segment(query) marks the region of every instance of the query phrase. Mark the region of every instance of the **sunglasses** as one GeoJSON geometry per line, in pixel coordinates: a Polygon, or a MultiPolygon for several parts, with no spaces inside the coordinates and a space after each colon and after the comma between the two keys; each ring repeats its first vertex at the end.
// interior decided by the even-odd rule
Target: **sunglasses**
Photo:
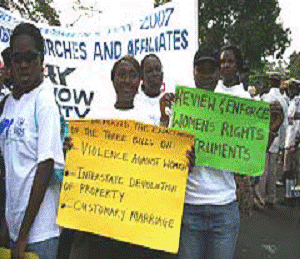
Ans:
{"type": "Polygon", "coordinates": [[[11,54],[11,58],[12,62],[19,64],[23,61],[28,62],[26,63],[30,63],[35,60],[40,54],[41,53],[30,51],[26,51],[28,52],[19,53],[21,52],[12,52],[11,54]]]}

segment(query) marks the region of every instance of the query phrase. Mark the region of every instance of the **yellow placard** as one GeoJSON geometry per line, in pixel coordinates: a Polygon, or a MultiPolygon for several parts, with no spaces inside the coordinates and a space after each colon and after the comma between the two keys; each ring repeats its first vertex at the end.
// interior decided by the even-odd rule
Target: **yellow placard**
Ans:
{"type": "Polygon", "coordinates": [[[181,220],[183,209],[186,182],[188,171],[188,161],[186,153],[194,143],[194,137],[188,133],[144,124],[133,121],[107,120],[96,120],[92,121],[70,121],[71,136],[74,147],[67,155],[65,173],[62,188],[57,222],[61,226],[91,232],[123,241],[165,251],[176,253],[178,250],[181,220]]]}
{"type": "MultiPolygon", "coordinates": [[[[11,253],[10,249],[2,248],[0,246],[0,258],[3,259],[11,259],[11,253]]],[[[24,259],[39,259],[39,256],[33,253],[29,252],[28,252],[24,254],[26,255],[25,256],[24,259]]]]}

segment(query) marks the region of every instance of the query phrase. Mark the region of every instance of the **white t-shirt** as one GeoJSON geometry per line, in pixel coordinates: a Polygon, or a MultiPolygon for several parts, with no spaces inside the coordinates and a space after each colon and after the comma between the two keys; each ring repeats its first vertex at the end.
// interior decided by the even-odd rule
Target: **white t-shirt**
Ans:
{"type": "Polygon", "coordinates": [[[110,119],[129,120],[134,120],[138,121],[143,122],[143,118],[141,113],[139,109],[135,106],[131,109],[127,109],[121,110],[122,109],[117,109],[114,107],[109,110],[101,112],[100,114],[100,118],[103,119],[110,119]]]}
{"type": "Polygon", "coordinates": [[[290,105],[290,101],[291,101],[289,97],[287,95],[285,91],[282,95],[285,100],[287,105],[289,106],[290,105]]]}
{"type": "Polygon", "coordinates": [[[233,173],[225,172],[219,170],[201,166],[197,167],[194,167],[189,174],[186,189],[185,203],[197,205],[225,205],[236,200],[236,186],[233,173]]]}
{"type": "MultiPolygon", "coordinates": [[[[202,166],[194,167],[189,174],[186,190],[185,203],[197,205],[223,205],[227,204],[236,200],[236,186],[233,173],[219,170],[202,166]]],[[[243,85],[241,84],[230,87],[226,87],[220,79],[215,90],[216,93],[226,94],[233,95],[238,97],[247,98],[251,98],[250,94],[246,91],[244,89],[243,85]]]]}
{"type": "Polygon", "coordinates": [[[149,98],[142,90],[136,95],[135,100],[135,105],[140,111],[145,123],[151,124],[159,127],[161,114],[160,110],[160,106],[159,101],[163,94],[162,92],[158,97],[149,98]]]}
{"type": "Polygon", "coordinates": [[[295,145],[295,137],[298,131],[299,133],[300,129],[300,120],[294,120],[294,116],[296,112],[299,113],[300,113],[300,96],[295,96],[290,102],[290,104],[288,108],[288,124],[286,132],[286,135],[285,148],[289,148],[295,145]]]}
{"type": "Polygon", "coordinates": [[[0,101],[2,101],[6,95],[8,95],[11,91],[7,88],[5,87],[1,89],[0,92],[0,101]]]}
{"type": "MultiPolygon", "coordinates": [[[[1,151],[4,157],[6,172],[6,220],[8,225],[10,237],[14,242],[17,239],[20,227],[24,217],[25,211],[28,205],[30,194],[38,163],[42,162],[48,159],[54,159],[54,169],[64,169],[64,159],[60,134],[60,120],[58,108],[55,102],[52,86],[43,82],[39,87],[24,95],[18,100],[14,99],[11,94],[6,100],[3,112],[0,118],[0,143],[1,151]]],[[[29,243],[33,243],[43,241],[50,238],[59,236],[59,229],[56,224],[57,208],[58,210],[60,188],[59,183],[54,183],[49,185],[46,191],[45,196],[38,213],[31,228],[29,236],[29,243]]]]}
{"type": "Polygon", "coordinates": [[[279,136],[275,138],[269,149],[269,152],[274,153],[278,153],[279,149],[280,148],[284,148],[285,144],[286,133],[286,129],[288,124],[288,104],[287,104],[285,99],[281,93],[279,88],[271,88],[269,92],[269,93],[262,95],[261,99],[264,101],[268,102],[272,102],[277,101],[281,104],[282,108],[283,108],[284,118],[283,122],[279,129],[279,136]]]}
{"type": "Polygon", "coordinates": [[[245,91],[243,84],[241,83],[237,85],[231,87],[227,87],[224,85],[222,80],[219,80],[214,92],[219,93],[232,95],[237,97],[251,99],[249,92],[245,91]]]}
{"type": "MultiPolygon", "coordinates": [[[[236,185],[233,173],[210,168],[202,166],[194,167],[189,174],[186,191],[185,203],[197,205],[225,205],[236,200],[236,185]]],[[[217,93],[227,94],[245,98],[251,98],[249,93],[245,91],[242,84],[238,85],[228,88],[223,85],[222,81],[219,81],[215,91],[217,93]]]]}

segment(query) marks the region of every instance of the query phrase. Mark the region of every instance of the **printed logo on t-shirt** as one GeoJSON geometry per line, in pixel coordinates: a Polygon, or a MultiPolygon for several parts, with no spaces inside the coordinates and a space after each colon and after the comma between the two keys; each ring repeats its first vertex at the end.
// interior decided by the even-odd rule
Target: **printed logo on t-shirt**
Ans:
{"type": "Polygon", "coordinates": [[[21,117],[19,117],[16,124],[15,123],[14,129],[14,133],[19,137],[23,137],[24,135],[24,129],[23,124],[24,126],[25,119],[21,117]]]}
{"type": "Polygon", "coordinates": [[[13,124],[14,120],[12,119],[8,120],[10,119],[3,119],[0,123],[0,136],[5,130],[6,128],[6,136],[7,134],[9,129],[12,124],[13,124]]]}
{"type": "Polygon", "coordinates": [[[155,119],[155,115],[150,115],[150,120],[155,121],[156,117],[155,119]]]}

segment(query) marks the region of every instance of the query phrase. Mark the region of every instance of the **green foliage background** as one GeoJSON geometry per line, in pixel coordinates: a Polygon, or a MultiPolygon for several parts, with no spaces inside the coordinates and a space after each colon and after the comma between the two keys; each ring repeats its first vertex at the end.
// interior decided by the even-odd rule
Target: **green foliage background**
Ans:
{"type": "Polygon", "coordinates": [[[23,18],[36,22],[43,22],[49,24],[49,25],[58,26],[60,25],[59,16],[57,12],[53,6],[53,0],[19,0],[15,1],[9,0],[1,0],[0,2],[0,6],[6,9],[12,10],[16,10],[20,13],[23,18]]]}
{"type": "Polygon", "coordinates": [[[282,24],[278,20],[280,12],[280,8],[277,0],[199,0],[199,40],[200,46],[213,46],[218,49],[226,43],[236,44],[239,45],[246,58],[249,62],[249,66],[253,69],[262,65],[263,58],[270,55],[274,55],[278,58],[282,57],[291,40],[290,37],[290,29],[284,29],[282,24]]]}

